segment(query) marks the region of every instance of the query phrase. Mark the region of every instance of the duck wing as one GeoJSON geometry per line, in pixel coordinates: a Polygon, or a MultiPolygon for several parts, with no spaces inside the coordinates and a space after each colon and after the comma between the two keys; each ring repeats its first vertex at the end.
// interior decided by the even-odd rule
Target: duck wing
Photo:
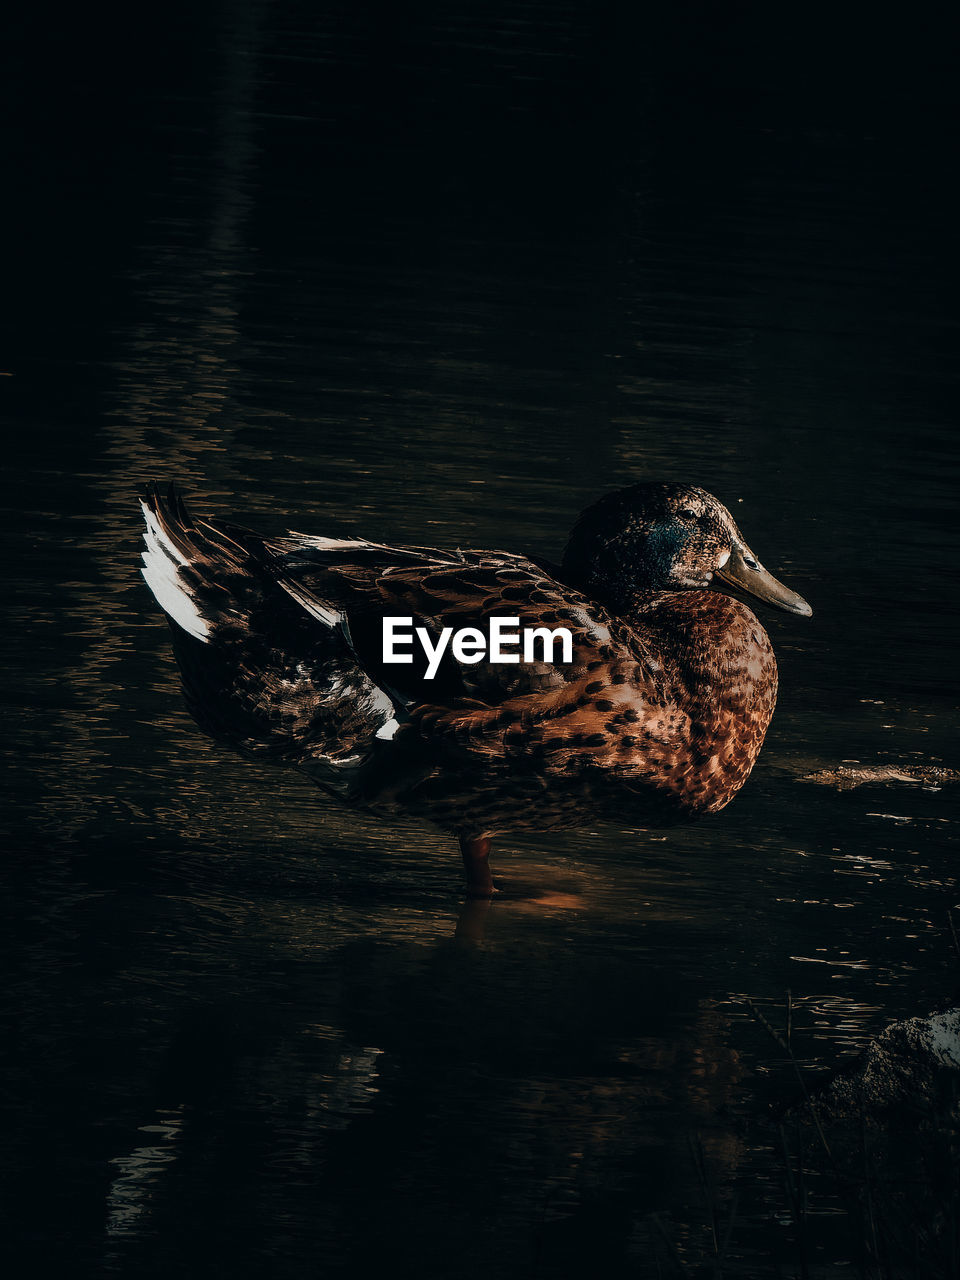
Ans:
{"type": "Polygon", "coordinates": [[[387,547],[358,541],[306,540],[293,546],[288,539],[270,545],[278,554],[278,579],[286,591],[308,609],[311,601],[335,601],[355,648],[369,674],[394,688],[407,704],[435,703],[438,698],[473,698],[487,703],[502,701],[505,697],[563,687],[574,672],[552,661],[523,661],[519,654],[503,662],[457,660],[448,643],[435,675],[427,676],[428,660],[421,645],[414,643],[411,663],[386,663],[383,658],[384,619],[406,618],[410,627],[425,627],[434,648],[444,629],[475,628],[487,636],[492,618],[509,619],[511,631],[520,628],[566,629],[572,633],[574,649],[588,663],[611,643],[610,619],[602,608],[554,579],[548,564],[504,551],[447,551],[418,547],[387,547]]]}
{"type": "MultiPolygon", "coordinates": [[[[543,771],[564,770],[575,752],[580,761],[627,773],[645,775],[648,767],[637,734],[640,721],[661,720],[668,697],[664,674],[641,633],[556,578],[550,563],[499,551],[438,552],[427,548],[388,548],[367,544],[292,537],[274,544],[286,587],[307,597],[338,603],[359,661],[378,687],[386,689],[428,740],[493,757],[527,758],[543,771]],[[457,660],[448,644],[434,679],[427,679],[425,658],[414,649],[414,662],[406,666],[383,662],[382,619],[399,616],[427,629],[435,644],[443,628],[474,627],[486,634],[492,617],[510,618],[520,628],[568,629],[572,642],[572,661],[491,662],[488,655],[475,664],[457,660]]],[[[673,737],[683,729],[676,719],[663,732],[673,737]]]]}

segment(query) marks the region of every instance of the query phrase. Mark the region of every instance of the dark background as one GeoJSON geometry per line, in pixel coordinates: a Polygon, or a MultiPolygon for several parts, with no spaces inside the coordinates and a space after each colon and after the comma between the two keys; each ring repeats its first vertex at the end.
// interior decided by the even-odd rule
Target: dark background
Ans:
{"type": "MultiPolygon", "coordinates": [[[[4,1174],[8,1248],[36,1275],[202,1276],[712,1274],[711,1207],[732,1224],[724,1275],[795,1274],[799,1247],[769,1112],[793,1096],[792,1072],[746,1011],[748,998],[777,1022],[792,990],[797,1044],[812,1087],[892,1019],[923,1012],[951,994],[955,975],[944,920],[955,900],[956,802],[949,788],[822,790],[801,779],[837,761],[956,766],[956,41],[951,7],[570,3],[301,4],[249,3],[14,12],[4,39],[2,398],[5,435],[4,929],[4,1174]],[[495,903],[477,943],[454,938],[462,903],[456,853],[438,834],[341,815],[301,783],[220,755],[196,733],[181,706],[164,626],[138,576],[138,488],[152,477],[180,479],[201,507],[257,526],[558,553],[577,510],[610,487],[648,476],[701,482],[730,506],[756,553],[815,606],[811,622],[765,616],[782,668],[781,704],[755,777],[718,820],[665,837],[606,828],[546,840],[503,841],[499,870],[542,891],[531,903],[495,903]]],[[[833,1185],[813,1180],[806,1252],[815,1265],[858,1267],[861,1229],[833,1185]]],[[[912,1242],[917,1215],[894,1205],[890,1231],[912,1242]]]]}

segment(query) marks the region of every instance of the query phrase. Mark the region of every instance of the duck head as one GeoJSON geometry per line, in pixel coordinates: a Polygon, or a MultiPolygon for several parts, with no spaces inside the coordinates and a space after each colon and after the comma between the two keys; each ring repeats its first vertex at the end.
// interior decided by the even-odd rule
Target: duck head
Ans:
{"type": "Polygon", "coordinates": [[[812,616],[810,604],[771,575],[748,547],[728,510],[712,495],[700,487],[679,484],[653,483],[633,485],[608,495],[582,513],[565,552],[562,565],[564,579],[618,612],[645,595],[667,591],[735,588],[770,605],[800,616],[812,616]]]}

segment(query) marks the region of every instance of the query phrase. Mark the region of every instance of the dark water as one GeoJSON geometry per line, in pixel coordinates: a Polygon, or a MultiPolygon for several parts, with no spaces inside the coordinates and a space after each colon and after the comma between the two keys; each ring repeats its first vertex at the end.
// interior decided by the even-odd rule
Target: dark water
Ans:
{"type": "MultiPolygon", "coordinates": [[[[252,1],[87,29],[86,17],[26,40],[30,56],[13,82],[17,237],[9,240],[3,358],[8,488],[2,515],[6,566],[4,1044],[10,1060],[2,1125],[9,1241],[25,1247],[33,1275],[471,1276],[712,1274],[711,1211],[731,1222],[724,1275],[796,1274],[797,1246],[768,1108],[792,1097],[791,1072],[744,1002],[778,1022],[792,991],[795,1047],[812,1087],[892,1019],[928,1010],[956,979],[944,922],[956,897],[956,793],[879,785],[838,793],[799,780],[840,760],[955,765],[956,295],[941,45],[929,33],[776,31],[760,12],[576,4],[421,4],[408,11],[252,1]],[[765,616],[781,662],[782,700],[761,761],[742,796],[715,820],[662,837],[612,828],[501,842],[498,873],[542,891],[463,921],[459,862],[448,838],[342,815],[302,782],[217,753],[181,709],[166,631],[138,574],[137,486],[153,477],[181,479],[199,507],[256,525],[557,554],[578,509],[609,488],[645,476],[701,482],[729,505],[757,554],[815,606],[813,621],[765,616]]],[[[811,1191],[810,1261],[855,1275],[857,1234],[829,1187],[811,1191]]]]}

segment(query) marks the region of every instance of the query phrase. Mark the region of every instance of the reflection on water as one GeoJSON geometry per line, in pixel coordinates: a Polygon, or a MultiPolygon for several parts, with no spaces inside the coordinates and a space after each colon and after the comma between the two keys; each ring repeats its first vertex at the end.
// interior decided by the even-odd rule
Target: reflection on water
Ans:
{"type": "MultiPolygon", "coordinates": [[[[711,1264],[718,1222],[732,1275],[796,1267],[795,1241],[767,1106],[785,1100],[792,1077],[745,1002],[776,1021],[792,991],[795,1046],[813,1083],[886,1023],[950,993],[946,913],[955,900],[956,791],[873,783],[838,791],[801,780],[845,760],[906,770],[957,764],[945,675],[955,633],[943,526],[956,517],[951,305],[941,292],[947,221],[904,189],[903,154],[856,134],[730,128],[698,143],[638,114],[634,151],[584,147],[574,179],[557,142],[527,151],[539,104],[582,68],[591,20],[579,5],[498,7],[481,33],[462,5],[388,31],[251,0],[193,31],[196,61],[168,52],[183,83],[173,94],[158,63],[137,92],[153,131],[128,163],[120,237],[94,201],[83,252],[53,236],[49,250],[60,308],[45,304],[29,271],[17,277],[27,317],[5,356],[17,484],[5,505],[12,677],[5,685],[8,994],[11,1101],[4,1120],[13,1219],[31,1247],[74,1275],[366,1275],[382,1268],[421,1276],[694,1274],[711,1264]],[[258,525],[557,553],[578,510],[605,490],[641,476],[702,482],[731,506],[751,545],[816,607],[812,625],[766,618],[782,664],[782,702],[755,777],[727,813],[668,836],[608,829],[504,842],[497,868],[524,895],[463,907],[456,851],[436,832],[339,813],[298,780],[219,755],[182,711],[165,631],[138,576],[137,486],[175,475],[205,508],[258,525]],[[371,63],[410,93],[394,121],[371,108],[356,77],[371,63]],[[442,45],[456,90],[426,73],[442,45]]],[[[833,1190],[816,1188],[815,1260],[830,1265],[856,1256],[833,1190]]],[[[570,117],[566,137],[593,139],[570,117]]],[[[666,91],[651,71],[647,102],[666,91]]]]}
{"type": "Polygon", "coordinates": [[[140,1218],[147,1209],[153,1188],[168,1164],[176,1158],[175,1145],[182,1128],[182,1107],[174,1111],[158,1113],[157,1123],[141,1125],[138,1131],[147,1136],[145,1144],[138,1147],[129,1155],[115,1157],[109,1162],[119,1171],[107,1191],[107,1236],[116,1236],[135,1232],[140,1218]]]}

